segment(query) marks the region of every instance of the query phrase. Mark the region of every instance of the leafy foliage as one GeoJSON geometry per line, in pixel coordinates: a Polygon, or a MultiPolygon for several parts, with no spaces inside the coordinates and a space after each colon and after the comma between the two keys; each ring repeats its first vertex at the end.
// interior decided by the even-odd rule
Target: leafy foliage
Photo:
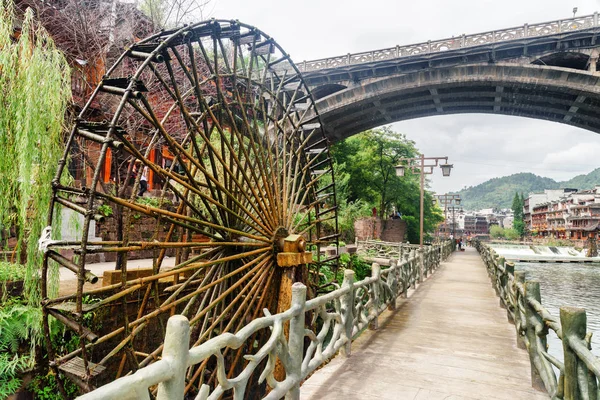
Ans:
{"type": "Polygon", "coordinates": [[[42,314],[40,308],[26,305],[15,299],[11,299],[2,305],[0,309],[0,398],[5,398],[16,391],[21,385],[20,373],[33,367],[35,349],[42,330],[42,314]],[[23,345],[29,348],[23,349],[23,345]]]}
{"type": "Polygon", "coordinates": [[[520,234],[513,228],[509,228],[505,229],[497,225],[492,225],[490,228],[490,235],[492,238],[501,239],[503,238],[509,240],[515,240],[519,238],[520,234]]]}
{"type": "Polygon", "coordinates": [[[23,265],[6,262],[0,261],[0,282],[17,281],[25,279],[25,269],[23,265]]]}
{"type": "Polygon", "coordinates": [[[0,146],[3,152],[0,162],[0,174],[2,181],[0,188],[0,224],[6,227],[19,226],[19,245],[27,248],[27,272],[25,287],[28,298],[35,302],[39,301],[38,274],[41,259],[37,247],[37,242],[43,228],[47,223],[52,188],[50,184],[55,175],[58,162],[62,154],[62,136],[65,111],[71,97],[69,67],[61,52],[57,50],[52,40],[43,28],[35,21],[31,9],[25,13],[20,35],[15,39],[13,35],[13,2],[9,0],[0,0],[0,88],[0,146]]]}
{"type": "Polygon", "coordinates": [[[526,227],[525,227],[523,210],[524,204],[524,195],[522,194],[515,193],[512,205],[512,209],[514,217],[513,222],[513,228],[519,238],[524,236],[526,227]]]}
{"type": "MultiPolygon", "coordinates": [[[[380,218],[386,218],[394,209],[401,212],[407,224],[407,236],[410,241],[419,242],[419,175],[407,173],[404,177],[396,176],[394,167],[399,164],[401,158],[412,158],[418,155],[414,142],[407,139],[404,135],[394,132],[388,126],[380,129],[370,130],[351,137],[334,145],[332,151],[336,176],[336,190],[338,199],[340,227],[343,239],[349,241],[354,238],[353,223],[357,218],[371,215],[371,208],[377,208],[380,218]]],[[[443,220],[440,210],[432,206],[432,196],[426,191],[424,202],[424,232],[432,232],[437,224],[443,220]]]]}

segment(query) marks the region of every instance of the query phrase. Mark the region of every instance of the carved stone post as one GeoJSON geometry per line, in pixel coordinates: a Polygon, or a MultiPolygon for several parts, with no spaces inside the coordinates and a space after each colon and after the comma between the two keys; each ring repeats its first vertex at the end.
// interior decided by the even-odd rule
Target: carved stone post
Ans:
{"type": "Polygon", "coordinates": [[[342,289],[348,288],[349,292],[341,298],[341,313],[342,323],[344,327],[344,331],[347,341],[340,351],[343,356],[348,357],[351,355],[351,346],[354,316],[354,292],[353,285],[355,276],[355,272],[351,270],[344,270],[344,279],[342,285],[342,289]]]}
{"type": "MultiPolygon", "coordinates": [[[[498,273],[500,274],[499,279],[499,286],[498,290],[500,295],[499,298],[499,303],[500,307],[505,308],[506,308],[504,301],[506,301],[505,292],[506,294],[507,286],[507,275],[500,270],[500,269],[497,269],[498,273]]],[[[498,266],[503,268],[502,269],[503,271],[505,267],[505,258],[501,256],[498,260],[498,266]]]]}
{"type": "Polygon", "coordinates": [[[390,260],[390,270],[388,273],[388,279],[387,281],[389,286],[392,293],[390,302],[388,305],[388,310],[392,311],[396,309],[396,301],[398,290],[398,282],[397,267],[396,269],[397,264],[395,260],[390,260]]]}
{"type": "MultiPolygon", "coordinates": [[[[526,301],[525,306],[527,323],[526,334],[529,344],[528,352],[530,357],[532,385],[536,390],[548,391],[550,395],[556,393],[556,380],[553,372],[548,362],[541,353],[547,351],[546,327],[542,319],[533,308],[529,305],[529,301],[526,301]]],[[[525,285],[526,300],[532,299],[541,302],[540,286],[539,282],[533,281],[527,281],[525,285]]]]}
{"type": "Polygon", "coordinates": [[[517,343],[517,347],[522,349],[526,349],[524,341],[522,337],[525,331],[526,321],[525,317],[523,314],[519,305],[523,301],[521,293],[516,286],[518,282],[519,283],[524,286],[526,277],[526,273],[522,271],[516,271],[515,274],[515,284],[514,288],[515,298],[515,324],[517,343]]]}
{"type": "Polygon", "coordinates": [[[582,399],[581,394],[582,389],[587,392],[587,387],[582,388],[578,379],[578,370],[583,369],[582,376],[587,376],[587,369],[585,365],[577,356],[570,346],[571,341],[583,341],[586,334],[586,326],[587,322],[586,313],[584,309],[572,307],[560,307],[560,318],[563,335],[564,367],[565,376],[564,381],[564,400],[578,400],[582,399]]]}
{"type": "Polygon", "coordinates": [[[514,307],[511,303],[511,299],[515,299],[516,297],[514,292],[513,287],[510,283],[510,277],[513,276],[514,278],[514,263],[510,262],[505,262],[506,277],[506,281],[505,285],[507,306],[507,317],[510,323],[514,323],[514,320],[511,311],[514,312],[514,307]]]}
{"type": "Polygon", "coordinates": [[[424,281],[424,249],[420,247],[417,251],[418,257],[418,282],[421,283],[424,281]]]}
{"type": "Polygon", "coordinates": [[[170,368],[174,375],[173,379],[159,383],[157,395],[157,400],[181,399],[184,397],[185,379],[185,375],[188,364],[190,333],[190,326],[187,318],[180,315],[176,315],[169,318],[167,325],[163,352],[162,353],[162,360],[169,360],[170,368]]]}
{"type": "Polygon", "coordinates": [[[406,254],[404,254],[402,259],[400,261],[399,265],[399,269],[400,279],[402,287],[401,286],[402,295],[401,293],[402,298],[407,298],[408,287],[408,283],[407,272],[406,270],[408,266],[408,258],[406,254]]]}
{"type": "Polygon", "coordinates": [[[372,277],[377,279],[373,284],[372,289],[372,305],[371,314],[375,316],[371,322],[370,321],[369,328],[371,330],[378,330],[378,318],[380,299],[379,283],[380,275],[380,265],[376,263],[373,263],[372,268],[372,277]]]}
{"type": "Polygon", "coordinates": [[[288,345],[290,356],[290,367],[286,374],[297,379],[298,384],[294,385],[285,396],[285,400],[298,400],[300,397],[300,387],[299,383],[301,379],[301,370],[303,358],[304,342],[305,320],[306,286],[298,282],[292,285],[292,294],[291,307],[301,307],[300,312],[294,317],[290,321],[288,345]]]}

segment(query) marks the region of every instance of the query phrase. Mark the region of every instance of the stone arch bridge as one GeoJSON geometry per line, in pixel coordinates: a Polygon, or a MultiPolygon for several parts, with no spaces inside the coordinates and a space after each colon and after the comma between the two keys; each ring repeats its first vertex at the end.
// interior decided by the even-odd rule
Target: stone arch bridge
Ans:
{"type": "Polygon", "coordinates": [[[411,45],[298,63],[305,80],[318,100],[317,104],[327,136],[333,142],[346,138],[356,133],[388,123],[427,116],[463,113],[487,113],[520,116],[559,122],[600,133],[600,89],[598,68],[600,24],[596,13],[591,15],[469,35],[411,45]]]}

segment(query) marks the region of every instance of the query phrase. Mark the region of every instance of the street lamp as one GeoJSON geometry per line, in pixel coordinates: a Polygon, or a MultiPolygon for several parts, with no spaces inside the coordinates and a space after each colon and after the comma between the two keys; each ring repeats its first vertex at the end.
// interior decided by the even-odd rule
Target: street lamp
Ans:
{"type": "Polygon", "coordinates": [[[433,168],[439,166],[441,167],[443,176],[449,176],[452,165],[448,164],[448,157],[425,157],[422,153],[419,157],[413,158],[401,158],[398,162],[407,162],[406,166],[400,164],[395,167],[396,175],[400,177],[404,177],[406,168],[409,168],[414,174],[418,168],[420,176],[420,248],[423,248],[423,237],[424,215],[424,174],[433,174],[433,168]],[[444,164],[438,163],[442,160],[444,160],[444,164]],[[432,163],[425,164],[426,160],[432,163]],[[425,168],[430,168],[426,173],[425,168]]]}
{"type": "Polygon", "coordinates": [[[446,177],[450,176],[451,168],[452,170],[453,166],[452,164],[447,164],[441,164],[440,167],[441,167],[443,176],[446,177]]]}
{"type": "Polygon", "coordinates": [[[437,195],[437,199],[444,207],[444,233],[447,238],[448,231],[447,229],[448,211],[453,211],[453,237],[455,232],[454,209],[454,205],[460,205],[461,201],[461,198],[459,194],[446,194],[442,195],[437,195]]]}
{"type": "Polygon", "coordinates": [[[401,177],[405,176],[405,167],[401,165],[395,166],[396,176],[401,177]]]}

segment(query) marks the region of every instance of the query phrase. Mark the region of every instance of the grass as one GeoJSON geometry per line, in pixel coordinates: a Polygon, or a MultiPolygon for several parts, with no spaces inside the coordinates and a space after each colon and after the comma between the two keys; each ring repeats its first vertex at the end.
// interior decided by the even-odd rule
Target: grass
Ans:
{"type": "Polygon", "coordinates": [[[0,262],[0,282],[19,281],[25,279],[26,275],[26,270],[24,266],[19,264],[12,263],[6,262],[0,262]]]}

